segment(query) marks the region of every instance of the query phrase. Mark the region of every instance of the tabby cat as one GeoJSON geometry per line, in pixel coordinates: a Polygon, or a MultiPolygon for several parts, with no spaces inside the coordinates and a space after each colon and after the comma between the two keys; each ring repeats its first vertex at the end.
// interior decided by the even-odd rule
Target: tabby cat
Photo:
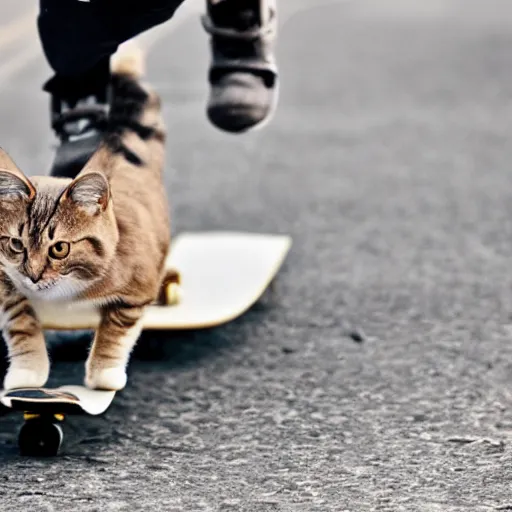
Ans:
{"type": "Polygon", "coordinates": [[[145,307],[156,300],[163,277],[164,264],[170,241],[169,209],[162,177],[165,149],[165,128],[162,120],[159,96],[141,84],[143,57],[136,49],[113,60],[113,99],[104,142],[75,179],[40,176],[27,178],[4,151],[0,150],[0,308],[4,338],[7,345],[10,364],[4,382],[4,389],[44,386],[49,374],[49,360],[40,323],[34,309],[35,301],[53,301],[62,303],[63,316],[69,303],[79,303],[100,308],[102,321],[96,332],[86,364],[85,383],[89,388],[119,390],[126,385],[126,367],[131,351],[141,332],[141,319],[145,307]]]}

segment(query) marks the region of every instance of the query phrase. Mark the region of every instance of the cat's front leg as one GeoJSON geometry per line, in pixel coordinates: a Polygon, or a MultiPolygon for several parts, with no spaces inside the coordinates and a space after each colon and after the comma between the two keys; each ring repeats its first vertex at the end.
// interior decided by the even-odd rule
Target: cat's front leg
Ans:
{"type": "Polygon", "coordinates": [[[4,389],[14,389],[24,387],[43,387],[48,378],[50,365],[44,338],[43,330],[34,310],[28,300],[21,294],[13,292],[2,303],[2,333],[7,346],[10,364],[3,383],[4,389]]]}
{"type": "Polygon", "coordinates": [[[103,310],[102,321],[96,333],[92,348],[86,363],[86,374],[85,383],[89,388],[96,389],[119,390],[124,388],[127,381],[126,368],[132,350],[142,330],[142,316],[144,311],[142,307],[112,307],[103,310]]]}

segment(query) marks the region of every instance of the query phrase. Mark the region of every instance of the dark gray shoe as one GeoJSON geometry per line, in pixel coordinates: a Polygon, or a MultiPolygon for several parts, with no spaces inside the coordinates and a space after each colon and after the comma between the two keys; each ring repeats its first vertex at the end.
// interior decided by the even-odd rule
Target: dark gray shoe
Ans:
{"type": "Polygon", "coordinates": [[[277,31],[277,14],[274,0],[207,0],[207,11],[202,19],[204,28],[211,36],[212,59],[209,72],[209,80],[211,87],[207,108],[208,119],[217,127],[228,132],[239,133],[252,129],[268,121],[275,108],[277,101],[277,67],[274,55],[274,47],[277,31]]]}
{"type": "Polygon", "coordinates": [[[66,90],[61,87],[55,87],[49,82],[45,87],[51,95],[51,125],[59,140],[59,143],[51,170],[49,175],[56,176],[75,177],[81,170],[99,146],[107,122],[110,100],[110,86],[108,82],[99,85],[95,84],[88,90],[66,90]]]}

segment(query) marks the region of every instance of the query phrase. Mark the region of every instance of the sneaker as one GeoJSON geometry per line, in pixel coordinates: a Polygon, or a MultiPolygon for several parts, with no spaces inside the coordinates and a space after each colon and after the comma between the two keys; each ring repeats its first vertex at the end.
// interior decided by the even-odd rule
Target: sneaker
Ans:
{"type": "Polygon", "coordinates": [[[50,173],[51,176],[57,176],[74,178],[82,169],[99,146],[102,139],[102,133],[108,117],[109,106],[110,88],[108,84],[93,87],[89,90],[76,91],[68,90],[55,86],[55,82],[49,81],[44,87],[51,95],[51,126],[59,140],[59,143],[50,173]]]}
{"type": "Polygon", "coordinates": [[[234,133],[244,132],[261,125],[269,119],[275,108],[277,100],[277,67],[273,53],[277,30],[277,16],[275,0],[207,0],[207,12],[202,18],[204,28],[211,36],[212,59],[209,72],[210,94],[207,107],[207,116],[214,125],[223,130],[234,133]]]}

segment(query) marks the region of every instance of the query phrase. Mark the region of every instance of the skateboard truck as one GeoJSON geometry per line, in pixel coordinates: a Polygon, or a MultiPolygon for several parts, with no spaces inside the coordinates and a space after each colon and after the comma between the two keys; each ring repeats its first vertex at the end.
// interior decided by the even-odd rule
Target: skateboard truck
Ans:
{"type": "Polygon", "coordinates": [[[4,391],[0,395],[0,403],[13,412],[22,412],[24,421],[18,433],[18,445],[21,455],[41,457],[49,457],[58,455],[64,436],[62,425],[67,415],[99,415],[105,412],[112,402],[116,393],[115,391],[92,390],[83,386],[69,385],[54,389],[40,388],[26,388],[4,391]]]}
{"type": "Polygon", "coordinates": [[[167,269],[161,285],[158,297],[157,296],[156,304],[160,306],[170,306],[178,304],[182,297],[181,291],[182,281],[179,271],[173,268],[167,269]]]}

